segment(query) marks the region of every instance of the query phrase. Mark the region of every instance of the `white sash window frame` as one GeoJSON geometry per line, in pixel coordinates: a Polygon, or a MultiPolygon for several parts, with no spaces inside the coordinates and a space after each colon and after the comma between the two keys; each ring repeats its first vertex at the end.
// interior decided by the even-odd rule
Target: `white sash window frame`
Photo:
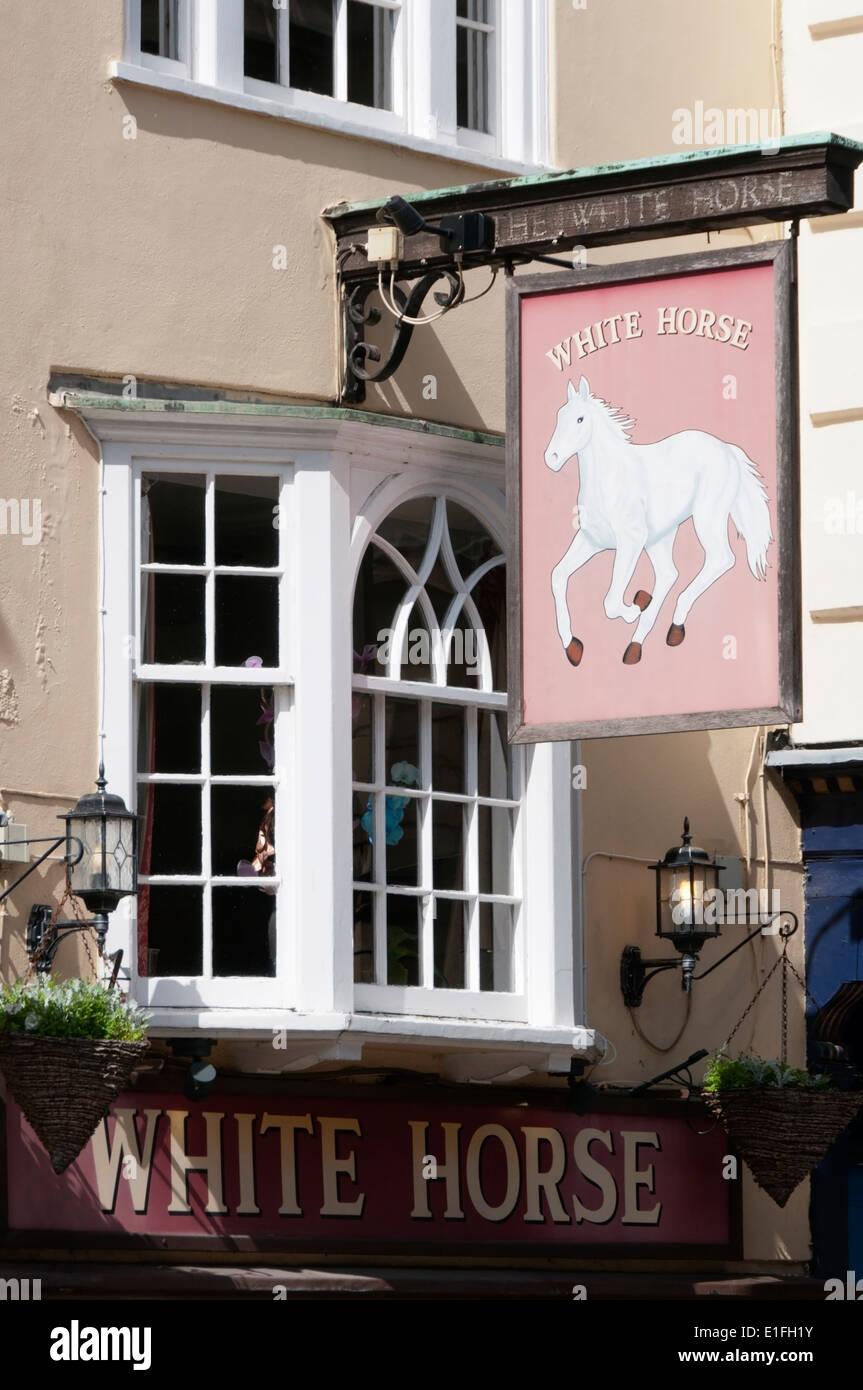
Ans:
{"type": "MultiPolygon", "coordinates": [[[[112,78],[168,90],[356,137],[387,141],[423,152],[511,173],[541,172],[549,168],[548,57],[549,27],[548,0],[494,0],[488,76],[492,129],[488,134],[459,127],[457,119],[457,0],[380,0],[397,15],[392,61],[392,111],[346,101],[345,0],[336,2],[335,97],[245,77],[243,0],[179,0],[179,60],[143,53],[140,46],[141,0],[125,0],[125,40],[123,57],[110,63],[112,78]]],[[[287,7],[276,11],[281,31],[279,44],[283,68],[287,65],[287,7]]]]}

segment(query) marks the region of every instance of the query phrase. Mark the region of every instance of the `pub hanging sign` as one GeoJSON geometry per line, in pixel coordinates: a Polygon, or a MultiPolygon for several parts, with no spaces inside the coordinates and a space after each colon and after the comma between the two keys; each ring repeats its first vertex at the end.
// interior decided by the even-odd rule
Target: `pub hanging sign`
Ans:
{"type": "Polygon", "coordinates": [[[786,240],[734,250],[509,279],[507,287],[508,397],[507,441],[510,542],[510,738],[524,742],[792,722],[800,719],[799,604],[793,291],[794,244],[786,240]]]}

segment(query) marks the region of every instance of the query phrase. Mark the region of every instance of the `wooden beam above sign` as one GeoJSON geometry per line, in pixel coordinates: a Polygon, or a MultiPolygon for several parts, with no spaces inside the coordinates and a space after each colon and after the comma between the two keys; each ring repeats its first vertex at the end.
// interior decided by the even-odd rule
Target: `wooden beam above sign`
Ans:
{"type": "MultiPolygon", "coordinates": [[[[784,138],[761,146],[742,146],[690,152],[684,155],[418,193],[409,199],[428,221],[448,213],[483,212],[494,220],[494,240],[491,248],[465,255],[464,265],[498,265],[537,255],[561,254],[579,245],[594,246],[844,213],[853,205],[853,173],[863,158],[863,145],[831,134],[784,138]]],[[[323,212],[335,231],[341,276],[349,282],[377,276],[377,266],[368,263],[364,246],[367,229],[374,224],[382,202],[338,205],[323,212]]],[[[398,274],[407,278],[452,261],[436,233],[421,233],[407,239],[398,274]]]]}

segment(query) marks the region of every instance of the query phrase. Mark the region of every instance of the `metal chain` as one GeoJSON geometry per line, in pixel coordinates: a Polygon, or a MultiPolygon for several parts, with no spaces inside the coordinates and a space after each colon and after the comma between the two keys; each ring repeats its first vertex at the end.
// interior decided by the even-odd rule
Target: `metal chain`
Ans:
{"type": "MultiPolygon", "coordinates": [[[[46,928],[39,948],[30,961],[23,979],[24,986],[28,984],[32,978],[39,961],[51,943],[52,938],[51,929],[59,917],[66,903],[71,900],[72,911],[77,919],[82,922],[86,921],[79,902],[72,889],[70,873],[67,866],[64,892],[54,908],[46,928]]],[[[88,924],[89,930],[82,933],[89,961],[94,973],[98,978],[98,967],[92,954],[91,939],[93,934],[92,924],[88,924]]]]}
{"type": "Polygon", "coordinates": [[[729,1045],[732,1039],[752,1009],[774,973],[784,958],[786,947],[784,946],[782,955],[778,957],[739,1019],[723,1045],[723,1050],[729,1045]]]}
{"type": "Polygon", "coordinates": [[[782,995],[781,1006],[781,1048],[780,1059],[783,1065],[787,1064],[788,1007],[787,1002],[788,963],[787,954],[787,939],[783,944],[783,949],[781,958],[783,967],[781,978],[781,991],[782,995]]]}
{"type": "Polygon", "coordinates": [[[783,1064],[787,1064],[788,1046],[788,970],[792,972],[807,997],[817,1009],[817,1002],[808,990],[802,977],[788,956],[788,938],[784,938],[782,953],[776,960],[723,1045],[723,1050],[727,1047],[758,999],[778,967],[782,965],[781,988],[781,1050],[780,1057],[783,1064]]]}

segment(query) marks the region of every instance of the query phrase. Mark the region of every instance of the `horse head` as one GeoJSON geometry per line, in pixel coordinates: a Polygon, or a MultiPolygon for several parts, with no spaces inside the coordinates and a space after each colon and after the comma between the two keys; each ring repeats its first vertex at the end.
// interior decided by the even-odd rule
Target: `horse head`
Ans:
{"type": "Polygon", "coordinates": [[[577,391],[572,381],[568,384],[566,401],[557,414],[557,422],[545,454],[545,464],[553,471],[557,472],[588,443],[592,433],[591,394],[587,379],[582,375],[577,391]]]}

